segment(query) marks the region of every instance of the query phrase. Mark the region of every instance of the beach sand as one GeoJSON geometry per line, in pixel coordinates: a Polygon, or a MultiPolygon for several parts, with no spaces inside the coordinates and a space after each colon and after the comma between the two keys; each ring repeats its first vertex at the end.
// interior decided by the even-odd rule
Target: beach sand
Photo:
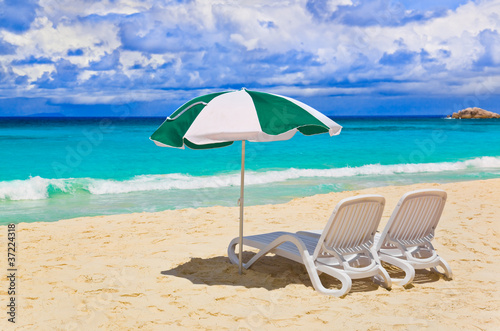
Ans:
{"type": "MultiPolygon", "coordinates": [[[[425,271],[418,271],[412,287],[404,288],[396,285],[389,291],[374,284],[369,279],[355,280],[351,291],[344,299],[321,295],[314,290],[303,265],[270,254],[240,276],[236,265],[231,265],[227,257],[227,245],[238,233],[238,207],[218,207],[71,219],[50,223],[22,223],[17,226],[17,313],[15,326],[7,321],[7,279],[2,277],[0,292],[4,312],[0,320],[0,329],[52,330],[133,329],[155,330],[178,329],[305,329],[385,329],[404,330],[433,329],[500,330],[500,179],[443,184],[423,184],[374,188],[295,199],[286,204],[245,207],[245,235],[279,230],[292,232],[310,229],[322,229],[336,204],[343,198],[361,194],[383,194],[387,202],[380,228],[384,226],[399,198],[407,191],[424,188],[441,188],[448,192],[448,200],[433,243],[439,254],[447,260],[453,269],[454,279],[449,281],[438,275],[425,271]]],[[[7,274],[7,226],[0,226],[0,236],[2,273],[7,274]]],[[[338,286],[339,282],[322,274],[323,283],[328,286],[338,286]]]]}

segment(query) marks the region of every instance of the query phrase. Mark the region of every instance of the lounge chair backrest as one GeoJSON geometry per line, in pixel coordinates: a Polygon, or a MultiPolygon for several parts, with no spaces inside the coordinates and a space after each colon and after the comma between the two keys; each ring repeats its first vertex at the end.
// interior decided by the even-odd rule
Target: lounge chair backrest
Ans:
{"type": "Polygon", "coordinates": [[[376,247],[377,251],[382,248],[388,249],[398,247],[393,243],[399,243],[409,247],[423,244],[432,240],[434,236],[434,232],[441,216],[446,201],[447,195],[445,191],[436,189],[428,189],[409,192],[404,195],[399,201],[382,233],[376,247]]]}
{"type": "Polygon", "coordinates": [[[338,203],[325,227],[319,240],[313,256],[314,259],[330,255],[331,250],[340,255],[353,254],[370,248],[373,244],[375,234],[381,218],[385,203],[385,197],[378,195],[364,195],[345,199],[338,203]]]}

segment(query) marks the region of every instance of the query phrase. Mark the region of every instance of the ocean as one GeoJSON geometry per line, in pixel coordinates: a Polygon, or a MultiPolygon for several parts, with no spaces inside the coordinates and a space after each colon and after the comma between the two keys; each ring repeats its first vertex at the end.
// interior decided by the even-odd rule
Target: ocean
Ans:
{"type": "MultiPolygon", "coordinates": [[[[210,150],[186,150],[158,147],[148,139],[165,118],[0,118],[0,224],[57,220],[78,217],[209,206],[236,206],[239,195],[241,143],[237,142],[228,147],[210,150]]],[[[306,137],[298,133],[288,142],[246,143],[245,205],[267,204],[287,202],[294,198],[323,193],[360,189],[379,186],[432,182],[440,183],[493,178],[500,178],[500,120],[456,120],[440,118],[332,118],[344,128],[339,136],[330,137],[326,134],[306,137]]]]}

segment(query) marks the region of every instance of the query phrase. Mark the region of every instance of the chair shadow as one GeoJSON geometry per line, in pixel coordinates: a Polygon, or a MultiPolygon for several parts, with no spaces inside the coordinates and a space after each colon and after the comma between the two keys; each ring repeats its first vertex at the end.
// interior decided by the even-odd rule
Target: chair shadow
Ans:
{"type": "MultiPolygon", "coordinates": [[[[249,269],[244,270],[241,276],[238,272],[238,266],[231,263],[228,258],[224,256],[220,256],[209,258],[191,258],[191,260],[172,269],[161,271],[162,275],[172,276],[184,278],[190,281],[194,284],[217,285],[244,286],[247,288],[264,288],[268,290],[273,290],[285,287],[292,284],[301,284],[314,289],[305,267],[301,264],[279,256],[268,255],[263,257],[249,269]]],[[[350,293],[375,291],[380,287],[369,278],[354,279],[353,281],[350,293]]],[[[326,274],[321,274],[320,278],[324,286],[331,289],[340,289],[342,285],[340,281],[326,274]]],[[[249,252],[243,252],[243,261],[247,261],[252,258],[255,253],[249,252]]]]}
{"type": "MultiPolygon", "coordinates": [[[[414,287],[413,283],[414,284],[422,284],[436,282],[442,279],[449,281],[443,274],[439,274],[431,271],[427,269],[417,269],[415,272],[415,276],[411,284],[405,286],[406,289],[410,289],[414,287]]],[[[391,278],[404,278],[405,272],[401,269],[396,266],[386,263],[382,261],[382,265],[388,273],[391,278]]]]}

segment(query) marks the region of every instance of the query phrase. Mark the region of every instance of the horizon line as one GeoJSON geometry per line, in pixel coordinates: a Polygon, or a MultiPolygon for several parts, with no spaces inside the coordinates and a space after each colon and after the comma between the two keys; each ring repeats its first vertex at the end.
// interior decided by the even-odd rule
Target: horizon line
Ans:
{"type": "MultiPolygon", "coordinates": [[[[96,118],[94,119],[103,118],[120,118],[127,119],[150,118],[150,119],[157,118],[165,118],[169,115],[161,116],[76,116],[56,115],[58,116],[50,115],[37,114],[35,115],[4,116],[0,115],[0,119],[18,118],[19,119],[23,118],[26,119],[44,118],[61,119],[87,119],[96,118]]],[[[324,115],[330,118],[395,118],[445,118],[452,115],[438,115],[434,114],[414,115],[403,115],[405,114],[397,115],[381,115],[377,114],[373,115],[328,115],[324,115]]]]}

